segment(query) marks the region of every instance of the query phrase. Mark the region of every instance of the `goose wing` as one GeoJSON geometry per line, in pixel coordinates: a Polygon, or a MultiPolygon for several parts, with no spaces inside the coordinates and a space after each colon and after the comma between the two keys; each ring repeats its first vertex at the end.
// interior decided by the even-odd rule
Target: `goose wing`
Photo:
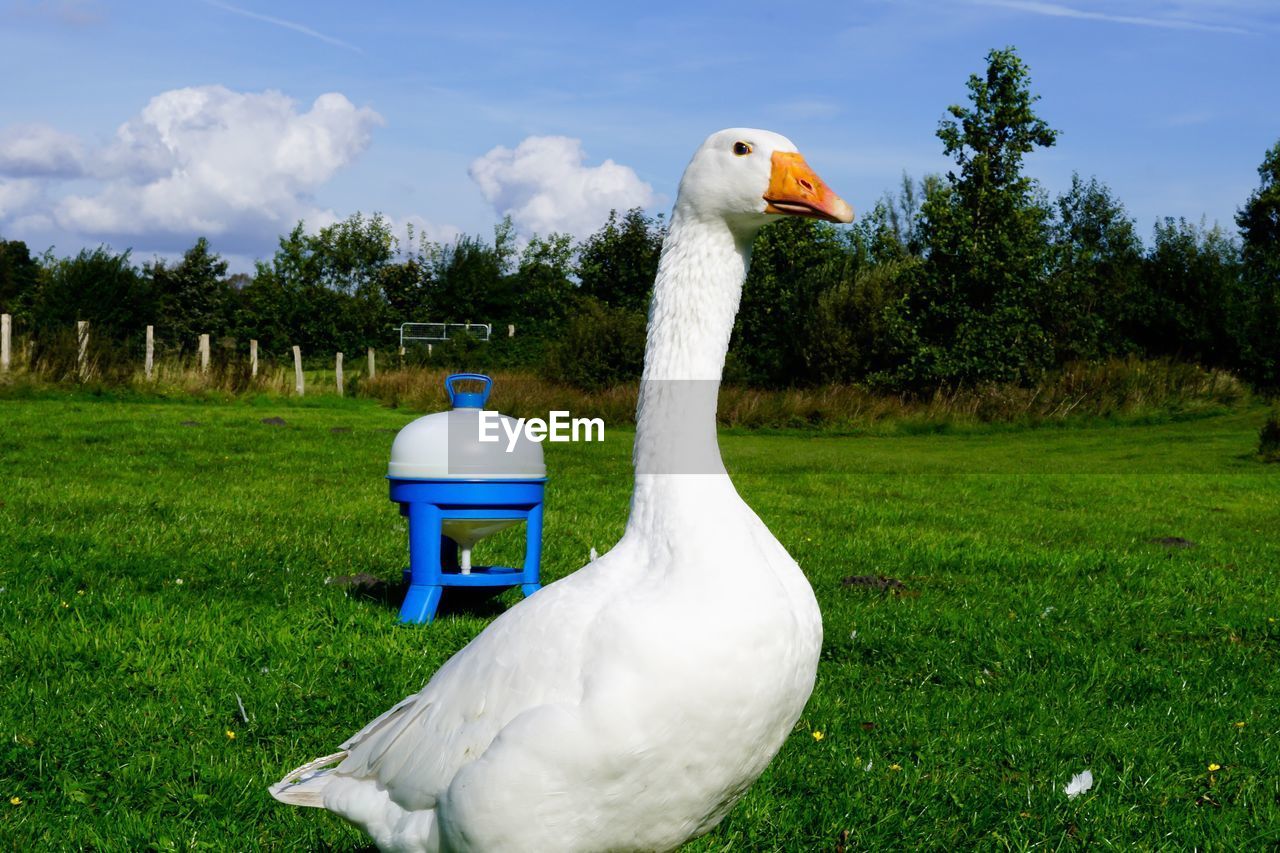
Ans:
{"type": "Polygon", "coordinates": [[[607,591],[603,573],[609,553],[586,568],[550,586],[503,614],[444,665],[419,693],[408,697],[355,734],[343,745],[348,755],[334,773],[376,781],[400,807],[410,811],[432,808],[461,768],[481,756],[497,736],[518,715],[541,706],[579,701],[586,644],[584,639],[600,607],[600,594],[607,591]]]}

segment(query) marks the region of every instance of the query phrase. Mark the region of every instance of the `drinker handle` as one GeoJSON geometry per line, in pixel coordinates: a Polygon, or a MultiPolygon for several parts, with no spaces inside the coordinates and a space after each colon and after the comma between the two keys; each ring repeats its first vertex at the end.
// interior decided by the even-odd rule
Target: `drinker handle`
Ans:
{"type": "Polygon", "coordinates": [[[448,376],[444,382],[451,406],[458,406],[458,396],[463,398],[463,403],[477,408],[483,408],[489,397],[492,388],[493,380],[488,375],[473,373],[461,373],[448,376]],[[456,392],[453,385],[456,381],[464,381],[466,380],[478,381],[484,383],[484,389],[480,392],[456,392]],[[479,401],[475,401],[474,397],[480,397],[479,401]]]}

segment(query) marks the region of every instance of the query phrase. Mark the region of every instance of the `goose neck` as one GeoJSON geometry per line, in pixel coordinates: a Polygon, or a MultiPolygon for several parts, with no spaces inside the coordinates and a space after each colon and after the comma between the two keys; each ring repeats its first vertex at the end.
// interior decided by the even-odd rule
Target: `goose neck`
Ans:
{"type": "Polygon", "coordinates": [[[716,436],[716,407],[720,380],[750,258],[751,237],[734,232],[722,218],[699,218],[677,207],[661,253],[650,310],[644,367],[638,407],[635,458],[637,478],[651,474],[724,474],[716,436]]]}

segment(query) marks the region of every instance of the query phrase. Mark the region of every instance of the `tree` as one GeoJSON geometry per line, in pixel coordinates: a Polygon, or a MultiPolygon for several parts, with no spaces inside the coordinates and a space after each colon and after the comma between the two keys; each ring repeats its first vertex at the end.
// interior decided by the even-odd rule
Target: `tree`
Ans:
{"type": "Polygon", "coordinates": [[[803,344],[822,293],[851,277],[855,261],[846,231],[810,218],[784,217],[761,230],[753,245],[751,266],[743,288],[740,307],[730,347],[727,375],[731,380],[776,386],[811,384],[817,379],[809,373],[803,344]]]}
{"type": "Polygon", "coordinates": [[[307,349],[320,342],[327,346],[331,343],[326,314],[328,301],[320,285],[319,261],[315,256],[303,222],[299,221],[288,234],[279,238],[278,247],[270,261],[257,261],[252,282],[242,290],[236,325],[237,337],[258,339],[263,349],[282,358],[292,344],[307,349]]]}
{"type": "Polygon", "coordinates": [[[415,255],[401,263],[388,265],[380,269],[379,284],[383,300],[386,304],[391,324],[396,325],[405,322],[412,322],[427,315],[427,303],[430,287],[430,270],[415,255]]]}
{"type": "Polygon", "coordinates": [[[398,247],[398,242],[392,232],[390,223],[379,212],[366,219],[359,211],[343,220],[325,227],[308,240],[315,261],[319,284],[333,290],[351,295],[376,291],[382,269],[394,261],[398,247]]]}
{"type": "Polygon", "coordinates": [[[922,202],[941,179],[936,175],[928,175],[918,184],[904,171],[901,178],[900,190],[897,194],[887,193],[873,208],[871,213],[864,217],[861,224],[869,224],[876,237],[873,244],[880,250],[871,252],[874,260],[899,260],[908,256],[921,256],[924,251],[924,240],[922,214],[922,202]],[[895,246],[885,240],[890,234],[895,246]]]}
{"type": "Polygon", "coordinates": [[[1053,311],[1043,318],[1055,346],[1057,363],[1122,354],[1133,350],[1139,312],[1148,297],[1142,291],[1143,248],[1134,224],[1108,187],[1094,178],[1086,182],[1073,173],[1071,188],[1057,199],[1057,219],[1053,226],[1054,264],[1048,290],[1053,311]]]}
{"type": "Polygon", "coordinates": [[[229,289],[226,279],[228,263],[211,251],[207,240],[201,236],[192,247],[185,252],[180,262],[170,265],[159,259],[144,266],[144,274],[150,278],[157,301],[157,331],[160,339],[184,349],[195,349],[199,334],[221,335],[228,325],[229,289]]]}
{"type": "Polygon", "coordinates": [[[646,330],[645,316],[638,312],[610,306],[593,297],[584,297],[579,304],[579,309],[548,347],[542,371],[548,378],[570,384],[588,391],[596,391],[639,378],[642,369],[646,330]]]}
{"type": "Polygon", "coordinates": [[[0,240],[0,313],[7,313],[17,316],[23,316],[34,298],[39,283],[40,265],[31,255],[27,246],[24,242],[16,240],[10,241],[0,240]]]}
{"type": "Polygon", "coordinates": [[[902,304],[922,263],[918,257],[905,256],[897,259],[851,267],[852,277],[846,277],[818,294],[816,307],[806,323],[800,344],[807,374],[817,382],[864,382],[878,386],[902,360],[902,304]]]}
{"type": "Polygon", "coordinates": [[[533,237],[524,249],[513,282],[515,316],[535,334],[553,333],[553,326],[563,321],[577,303],[579,294],[570,278],[573,258],[572,237],[564,234],[553,234],[546,238],[533,237]]]}
{"type": "Polygon", "coordinates": [[[1242,241],[1243,275],[1241,298],[1234,314],[1234,325],[1238,331],[1240,367],[1252,381],[1270,391],[1280,390],[1280,140],[1267,151],[1259,168],[1260,184],[1237,214],[1236,219],[1242,241]]]}
{"type": "Polygon", "coordinates": [[[283,238],[270,262],[257,262],[254,281],[239,294],[240,307],[236,324],[237,337],[257,338],[265,348],[282,356],[292,344],[311,352],[356,351],[388,341],[391,319],[383,293],[384,273],[394,260],[398,246],[385,219],[379,213],[367,218],[357,213],[310,236],[301,221],[283,238]]]}
{"type": "Polygon", "coordinates": [[[115,254],[105,245],[92,250],[83,249],[75,257],[57,260],[50,259],[46,277],[37,292],[31,310],[33,323],[40,333],[61,333],[74,328],[78,320],[91,321],[94,339],[124,341],[142,334],[145,326],[156,321],[157,300],[148,280],[139,274],[130,261],[130,251],[115,254]]]}
{"type": "Polygon", "coordinates": [[[1051,212],[1032,181],[1021,173],[1023,156],[1036,148],[1053,146],[1058,134],[1034,113],[1028,70],[1012,47],[988,52],[986,76],[969,78],[970,107],[952,105],[936,133],[960,170],[949,172],[944,182],[929,189],[923,202],[921,238],[927,258],[920,285],[912,290],[909,307],[919,335],[918,350],[902,371],[903,381],[922,386],[990,381],[1028,381],[1052,361],[1052,347],[1041,321],[1042,297],[1050,259],[1047,232],[1051,212]]]}
{"type": "Polygon", "coordinates": [[[662,244],[665,237],[665,227],[661,219],[650,219],[638,208],[632,208],[619,219],[617,212],[612,210],[604,226],[579,246],[577,272],[582,293],[600,300],[606,304],[631,311],[645,311],[656,275],[662,244]]]}
{"type": "Polygon", "coordinates": [[[1140,307],[1136,334],[1147,353],[1177,357],[1210,365],[1229,367],[1237,362],[1237,348],[1229,323],[1230,307],[1239,297],[1239,248],[1221,228],[1198,226],[1183,219],[1166,218],[1155,225],[1154,245],[1144,262],[1144,291],[1147,302],[1140,307]]]}
{"type": "Polygon", "coordinates": [[[490,245],[481,238],[469,235],[461,235],[450,245],[435,247],[430,263],[432,287],[426,303],[434,322],[452,322],[503,323],[519,320],[514,315],[512,285],[509,276],[515,253],[514,233],[509,219],[504,219],[495,229],[494,243],[490,245]]]}

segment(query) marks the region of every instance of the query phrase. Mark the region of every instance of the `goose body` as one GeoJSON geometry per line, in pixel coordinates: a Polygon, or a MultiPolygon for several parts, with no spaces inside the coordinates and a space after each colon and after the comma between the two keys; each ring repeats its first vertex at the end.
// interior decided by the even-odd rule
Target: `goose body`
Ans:
{"type": "Polygon", "coordinates": [[[766,131],[735,129],[713,134],[696,153],[683,178],[655,282],[636,433],[636,482],[627,529],[613,550],[508,610],[440,669],[424,688],[366,726],[331,755],[302,767],[271,788],[286,803],[327,808],[366,830],[383,851],[547,851],[670,850],[714,827],[766,767],[794,726],[813,688],[821,642],[821,618],[813,593],[801,570],[734,489],[721,463],[715,433],[715,400],[754,234],[772,212],[848,220],[852,213],[801,162],[789,140],[766,131]]]}

